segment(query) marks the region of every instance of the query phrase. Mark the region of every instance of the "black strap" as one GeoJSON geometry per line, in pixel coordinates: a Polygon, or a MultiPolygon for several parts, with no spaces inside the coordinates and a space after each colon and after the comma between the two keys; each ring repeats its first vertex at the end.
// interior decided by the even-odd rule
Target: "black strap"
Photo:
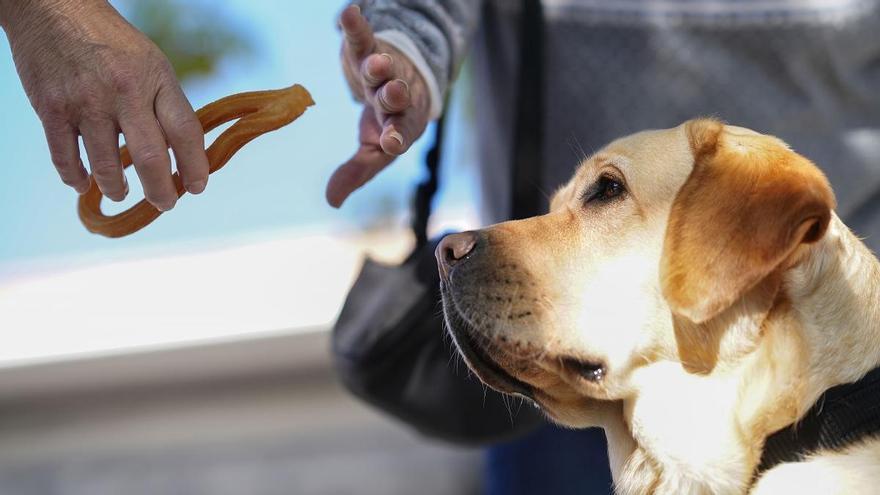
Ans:
{"type": "Polygon", "coordinates": [[[520,55],[518,75],[517,104],[512,155],[513,166],[512,185],[512,219],[520,219],[539,214],[542,209],[540,189],[543,152],[544,66],[543,62],[544,40],[544,27],[543,10],[540,0],[523,0],[520,27],[520,55]]]}
{"type": "Polygon", "coordinates": [[[441,116],[435,126],[435,136],[433,145],[426,155],[425,166],[427,176],[417,187],[414,195],[412,229],[416,239],[416,246],[413,252],[417,252],[428,243],[427,230],[428,222],[431,214],[433,199],[437,191],[439,182],[439,166],[443,141],[445,116],[441,116]]]}
{"type": "MultiPolygon", "coordinates": [[[[542,209],[540,190],[541,174],[543,158],[543,65],[544,31],[543,9],[540,0],[523,0],[521,21],[520,54],[518,73],[518,90],[512,158],[512,182],[511,215],[514,220],[539,214],[542,209]]],[[[436,123],[434,142],[425,159],[426,177],[417,187],[414,195],[412,229],[416,238],[415,252],[428,243],[427,226],[432,210],[432,202],[439,185],[439,168],[443,140],[445,116],[436,123]]]]}
{"type": "Polygon", "coordinates": [[[770,436],[766,441],[757,475],[780,463],[801,461],[809,454],[823,449],[837,450],[852,444],[871,435],[880,434],[880,368],[876,368],[856,382],[837,386],[827,390],[801,421],[770,436]]]}

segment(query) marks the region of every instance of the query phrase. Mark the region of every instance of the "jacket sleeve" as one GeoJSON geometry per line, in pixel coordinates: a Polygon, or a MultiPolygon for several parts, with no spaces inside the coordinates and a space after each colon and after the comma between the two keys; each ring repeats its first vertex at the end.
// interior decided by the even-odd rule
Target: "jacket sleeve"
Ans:
{"type": "Polygon", "coordinates": [[[478,21],[482,5],[482,0],[356,0],[359,6],[376,33],[377,38],[390,44],[410,58],[426,82],[431,98],[431,119],[439,117],[444,97],[466,53],[469,41],[478,21]]]}

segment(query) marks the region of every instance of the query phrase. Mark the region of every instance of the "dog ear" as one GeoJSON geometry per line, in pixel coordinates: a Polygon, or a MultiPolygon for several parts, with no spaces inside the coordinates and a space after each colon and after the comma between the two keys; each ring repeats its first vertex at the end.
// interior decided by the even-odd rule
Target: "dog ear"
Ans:
{"type": "Polygon", "coordinates": [[[826,178],[810,161],[792,151],[780,140],[708,119],[686,122],[685,128],[695,159],[694,168],[673,202],[666,233],[660,271],[663,294],[674,312],[696,323],[705,322],[720,313],[775,270],[786,267],[800,246],[818,241],[826,231],[836,201],[826,178]]]}

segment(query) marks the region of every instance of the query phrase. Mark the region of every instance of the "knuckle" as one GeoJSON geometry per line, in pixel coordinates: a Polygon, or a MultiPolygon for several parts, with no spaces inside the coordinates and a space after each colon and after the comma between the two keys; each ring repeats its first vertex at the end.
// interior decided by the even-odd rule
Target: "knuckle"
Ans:
{"type": "Polygon", "coordinates": [[[78,93],[75,99],[76,112],[80,122],[103,122],[108,120],[112,120],[112,112],[108,107],[103,98],[102,92],[92,87],[84,87],[78,93]]]}
{"type": "Polygon", "coordinates": [[[68,186],[76,188],[77,187],[84,184],[85,179],[77,175],[69,174],[59,174],[62,182],[63,183],[68,186]]]}
{"type": "Polygon", "coordinates": [[[103,85],[96,80],[83,80],[77,82],[76,87],[72,89],[71,102],[72,106],[80,111],[103,107],[106,99],[106,92],[103,88],[103,85]]]}
{"type": "Polygon", "coordinates": [[[77,173],[71,169],[71,167],[66,163],[64,164],[54,163],[54,159],[53,162],[60,178],[64,184],[69,185],[73,185],[79,181],[79,177],[77,173]]]}
{"type": "Polygon", "coordinates": [[[170,164],[170,159],[166,149],[156,148],[147,148],[147,149],[140,151],[135,159],[142,167],[151,168],[167,168],[170,164]]]}
{"type": "Polygon", "coordinates": [[[101,106],[96,104],[90,104],[82,107],[79,111],[79,121],[82,123],[86,123],[99,126],[98,128],[103,129],[108,128],[113,120],[112,113],[101,106]]]}
{"type": "Polygon", "coordinates": [[[51,156],[51,160],[54,166],[62,176],[67,175],[74,175],[69,172],[78,164],[75,161],[68,157],[62,156],[58,156],[54,154],[51,156]]]}
{"type": "Polygon", "coordinates": [[[120,94],[131,94],[137,90],[139,83],[139,79],[136,74],[136,72],[126,65],[121,64],[117,64],[108,68],[107,77],[107,81],[113,91],[120,94]]]}
{"type": "Polygon", "coordinates": [[[164,56],[160,51],[155,55],[156,61],[156,69],[159,74],[167,81],[171,81],[176,83],[177,79],[175,70],[172,64],[168,58],[164,56]]]}
{"type": "Polygon", "coordinates": [[[192,115],[183,114],[172,117],[169,124],[171,128],[170,131],[176,134],[177,139],[181,140],[186,145],[204,145],[204,131],[199,121],[192,115]]]}
{"type": "Polygon", "coordinates": [[[102,158],[92,161],[90,165],[93,175],[97,178],[104,179],[117,177],[120,167],[119,163],[111,159],[102,158]]]}
{"type": "Polygon", "coordinates": [[[56,92],[52,92],[46,94],[41,97],[37,104],[37,111],[44,121],[55,122],[66,121],[69,109],[69,102],[64,94],[56,92]]]}

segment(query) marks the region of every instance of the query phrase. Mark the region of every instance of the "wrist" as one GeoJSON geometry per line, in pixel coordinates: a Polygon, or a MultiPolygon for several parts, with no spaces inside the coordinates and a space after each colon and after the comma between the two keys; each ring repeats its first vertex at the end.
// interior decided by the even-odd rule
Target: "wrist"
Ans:
{"type": "Polygon", "coordinates": [[[17,15],[20,10],[25,7],[24,2],[17,2],[14,0],[0,0],[0,28],[8,31],[9,26],[13,25],[13,17],[17,15]]]}
{"type": "Polygon", "coordinates": [[[109,5],[106,0],[0,0],[0,25],[10,36],[13,31],[25,31],[30,27],[44,25],[51,22],[55,19],[73,16],[77,12],[94,6],[109,5]]]}

